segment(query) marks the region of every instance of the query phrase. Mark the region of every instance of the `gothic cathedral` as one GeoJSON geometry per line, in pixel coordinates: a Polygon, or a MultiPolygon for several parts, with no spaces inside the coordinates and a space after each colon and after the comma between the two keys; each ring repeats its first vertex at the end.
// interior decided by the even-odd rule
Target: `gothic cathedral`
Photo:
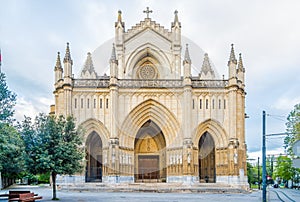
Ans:
{"type": "MultiPolygon", "coordinates": [[[[73,114],[77,125],[84,129],[83,145],[86,153],[84,171],[74,177],[76,182],[113,183],[155,182],[168,183],[176,182],[191,183],[221,183],[235,185],[239,187],[247,187],[245,128],[245,86],[244,77],[245,71],[240,54],[237,61],[232,44],[228,65],[228,78],[218,78],[207,54],[196,56],[203,59],[196,76],[191,74],[193,62],[188,45],[182,45],[181,24],[176,10],[170,31],[148,17],[151,11],[147,8],[145,20],[126,30],[120,10],[115,25],[115,39],[110,50],[111,54],[107,61],[109,68],[108,75],[99,76],[93,62],[91,53],[88,53],[85,64],[78,78],[74,77],[72,73],[73,63],[68,43],[62,65],[59,52],[55,67],[55,105],[51,105],[51,114],[68,116],[73,114]]],[[[97,58],[97,54],[92,57],[97,58]]]]}

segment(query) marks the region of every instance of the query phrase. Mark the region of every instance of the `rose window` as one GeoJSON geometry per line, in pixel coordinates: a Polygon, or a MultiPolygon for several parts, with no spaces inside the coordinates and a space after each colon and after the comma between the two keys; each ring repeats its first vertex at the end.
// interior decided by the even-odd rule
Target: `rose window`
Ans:
{"type": "Polygon", "coordinates": [[[157,74],[155,68],[153,66],[149,65],[144,65],[146,66],[142,66],[140,69],[139,73],[139,77],[142,79],[155,79],[157,74]]]}

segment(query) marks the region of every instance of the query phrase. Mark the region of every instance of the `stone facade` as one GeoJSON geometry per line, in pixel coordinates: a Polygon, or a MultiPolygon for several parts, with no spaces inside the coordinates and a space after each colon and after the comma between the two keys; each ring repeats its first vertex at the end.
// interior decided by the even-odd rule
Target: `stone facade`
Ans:
{"type": "Polygon", "coordinates": [[[79,78],[74,78],[72,71],[73,63],[68,43],[62,67],[60,55],[58,54],[55,70],[55,104],[52,108],[52,113],[58,115],[72,115],[76,118],[77,124],[84,129],[83,144],[86,150],[85,171],[76,177],[77,181],[117,183],[146,182],[222,183],[247,187],[245,128],[245,95],[244,70],[241,54],[237,62],[232,44],[228,66],[228,79],[218,79],[212,67],[207,54],[205,54],[202,67],[198,76],[192,76],[191,72],[192,60],[190,56],[188,44],[182,51],[181,36],[181,24],[176,10],[170,31],[166,29],[151,19],[147,8],[147,17],[142,21],[126,31],[120,10],[115,25],[115,43],[113,44],[110,62],[110,75],[98,76],[93,65],[92,56],[89,52],[87,59],[79,78]]]}

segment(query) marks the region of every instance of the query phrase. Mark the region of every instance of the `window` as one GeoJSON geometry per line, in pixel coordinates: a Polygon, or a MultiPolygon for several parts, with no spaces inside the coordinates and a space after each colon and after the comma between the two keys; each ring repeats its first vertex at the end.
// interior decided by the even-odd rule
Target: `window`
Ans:
{"type": "Polygon", "coordinates": [[[195,102],[194,104],[194,98],[192,101],[192,106],[193,110],[194,108],[195,104],[194,106],[195,102]]]}
{"type": "Polygon", "coordinates": [[[202,100],[201,98],[199,103],[200,109],[202,109],[202,100]]]}
{"type": "Polygon", "coordinates": [[[74,103],[74,107],[76,110],[77,106],[77,99],[75,97],[74,103]]]}
{"type": "Polygon", "coordinates": [[[206,109],[208,109],[208,99],[206,99],[206,109]]]}
{"type": "Polygon", "coordinates": [[[212,103],[212,107],[214,110],[215,104],[215,100],[213,98],[212,103]]]}
{"type": "Polygon", "coordinates": [[[108,99],[106,99],[106,108],[108,108],[108,99]]]}
{"type": "Polygon", "coordinates": [[[83,108],[83,99],[81,97],[81,108],[83,108]]]}
{"type": "Polygon", "coordinates": [[[102,99],[100,99],[100,108],[102,108],[102,99]]]}
{"type": "Polygon", "coordinates": [[[224,98],[224,109],[226,109],[226,100],[224,98]]]}
{"type": "Polygon", "coordinates": [[[96,99],[94,99],[94,108],[96,108],[96,99]]]}
{"type": "Polygon", "coordinates": [[[90,99],[87,99],[87,108],[89,108],[90,103],[90,99]]]}
{"type": "Polygon", "coordinates": [[[219,98],[219,109],[221,109],[221,100],[219,98]]]}

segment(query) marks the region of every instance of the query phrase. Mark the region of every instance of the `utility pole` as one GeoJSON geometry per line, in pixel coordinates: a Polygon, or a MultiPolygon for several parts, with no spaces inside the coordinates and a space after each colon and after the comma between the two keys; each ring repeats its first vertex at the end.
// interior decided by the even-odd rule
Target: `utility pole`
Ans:
{"type": "Polygon", "coordinates": [[[262,169],[262,201],[265,202],[266,202],[266,185],[267,187],[266,180],[266,113],[267,112],[263,111],[262,124],[262,169]]]}
{"type": "Polygon", "coordinates": [[[258,171],[258,188],[260,191],[260,172],[259,161],[260,157],[258,157],[258,165],[257,163],[258,171]]]}

